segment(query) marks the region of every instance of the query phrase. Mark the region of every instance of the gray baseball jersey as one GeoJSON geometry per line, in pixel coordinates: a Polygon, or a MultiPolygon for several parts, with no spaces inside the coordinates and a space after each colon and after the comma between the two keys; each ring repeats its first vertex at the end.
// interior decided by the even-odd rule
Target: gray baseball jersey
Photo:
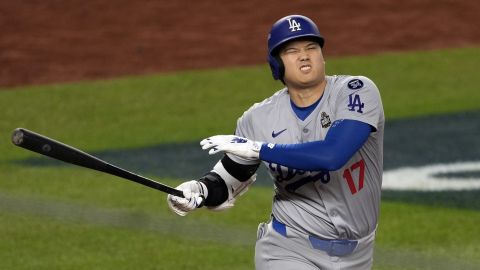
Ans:
{"type": "Polygon", "coordinates": [[[264,162],[273,178],[276,192],[273,202],[272,213],[279,221],[302,232],[328,239],[357,239],[367,236],[376,229],[379,210],[383,165],[383,149],[384,113],[379,91],[371,80],[362,76],[340,76],[326,76],[327,84],[321,101],[308,117],[302,121],[296,115],[291,106],[287,88],[279,91],[262,102],[254,105],[238,119],[236,135],[259,141],[271,143],[292,144],[323,140],[334,120],[349,119],[365,122],[374,128],[366,142],[343,167],[336,171],[304,171],[264,162]]]}

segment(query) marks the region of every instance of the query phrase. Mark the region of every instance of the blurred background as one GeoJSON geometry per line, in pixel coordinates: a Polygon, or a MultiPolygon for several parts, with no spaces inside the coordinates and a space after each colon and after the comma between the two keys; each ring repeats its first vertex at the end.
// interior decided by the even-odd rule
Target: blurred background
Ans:
{"type": "Polygon", "coordinates": [[[478,86],[480,55],[480,37],[478,33],[480,2],[471,0],[339,1],[260,1],[252,0],[232,2],[208,0],[188,3],[176,1],[3,1],[0,6],[0,269],[132,269],[252,269],[257,224],[269,218],[273,183],[263,168],[257,183],[229,211],[218,213],[201,210],[181,219],[168,210],[164,194],[121,179],[58,162],[13,146],[9,139],[14,128],[25,127],[72,145],[127,169],[175,186],[185,180],[197,178],[212,168],[219,156],[209,157],[197,145],[203,137],[233,132],[238,117],[254,103],[264,99],[284,86],[272,79],[266,60],[267,34],[275,21],[288,14],[303,14],[313,19],[326,39],[324,50],[328,74],[364,75],[370,77],[380,89],[387,120],[385,134],[385,167],[381,215],[378,229],[374,269],[480,269],[480,235],[477,225],[480,221],[480,92],[478,86]]]}

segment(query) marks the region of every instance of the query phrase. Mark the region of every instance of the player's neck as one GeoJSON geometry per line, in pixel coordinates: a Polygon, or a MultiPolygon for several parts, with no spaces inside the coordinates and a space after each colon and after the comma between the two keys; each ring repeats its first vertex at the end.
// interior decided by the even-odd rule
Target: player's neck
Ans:
{"type": "Polygon", "coordinates": [[[327,82],[326,78],[319,84],[313,87],[301,87],[287,86],[289,92],[290,98],[295,105],[299,107],[306,107],[311,105],[315,103],[323,95],[327,82]]]}

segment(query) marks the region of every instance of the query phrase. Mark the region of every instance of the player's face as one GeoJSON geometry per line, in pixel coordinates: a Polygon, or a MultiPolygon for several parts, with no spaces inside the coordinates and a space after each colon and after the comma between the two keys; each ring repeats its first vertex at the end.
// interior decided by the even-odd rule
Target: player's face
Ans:
{"type": "Polygon", "coordinates": [[[285,73],[284,80],[287,86],[300,87],[314,87],[324,81],[325,77],[325,63],[320,45],[316,42],[309,40],[297,40],[289,43],[280,51],[280,55],[285,67],[285,73]]]}

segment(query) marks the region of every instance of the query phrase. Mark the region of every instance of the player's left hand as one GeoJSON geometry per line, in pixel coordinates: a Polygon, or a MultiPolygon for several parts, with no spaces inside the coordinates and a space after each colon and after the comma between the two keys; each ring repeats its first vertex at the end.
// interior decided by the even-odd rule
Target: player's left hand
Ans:
{"type": "Polygon", "coordinates": [[[232,135],[217,135],[205,139],[200,142],[203,150],[210,149],[208,154],[212,155],[220,152],[224,152],[232,154],[248,160],[259,160],[259,153],[263,143],[232,135]]]}

